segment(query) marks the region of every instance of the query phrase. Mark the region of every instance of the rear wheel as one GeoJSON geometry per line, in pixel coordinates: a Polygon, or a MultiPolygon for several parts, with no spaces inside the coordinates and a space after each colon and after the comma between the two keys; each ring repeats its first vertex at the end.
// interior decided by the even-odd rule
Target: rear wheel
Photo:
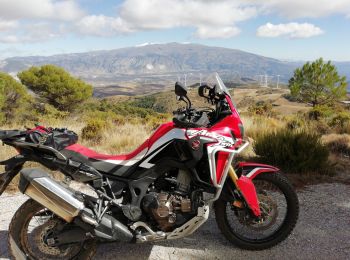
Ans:
{"type": "Polygon", "coordinates": [[[64,227],[65,223],[51,212],[35,201],[31,199],[29,199],[18,209],[11,221],[9,229],[9,238],[8,243],[11,254],[15,259],[22,258],[23,254],[32,259],[91,259],[95,253],[96,249],[96,241],[92,240],[87,240],[82,242],[65,245],[58,247],[54,246],[50,246],[48,242],[50,237],[60,225],[60,228],[64,227]]]}
{"type": "Polygon", "coordinates": [[[219,228],[226,238],[235,245],[243,249],[254,250],[262,250],[273,246],[281,242],[291,233],[295,226],[298,218],[299,210],[299,205],[297,196],[294,189],[286,177],[279,173],[264,173],[259,175],[253,180],[258,196],[260,208],[262,213],[260,218],[254,218],[247,208],[239,208],[233,205],[233,201],[227,201],[220,199],[215,202],[215,210],[216,220],[219,228]]]}

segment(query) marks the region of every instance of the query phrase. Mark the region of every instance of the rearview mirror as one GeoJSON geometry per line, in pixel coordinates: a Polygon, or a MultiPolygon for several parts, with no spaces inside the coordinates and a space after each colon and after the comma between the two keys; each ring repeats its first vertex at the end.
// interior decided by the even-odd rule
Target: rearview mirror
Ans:
{"type": "Polygon", "coordinates": [[[198,89],[198,95],[201,97],[209,98],[209,92],[211,88],[208,85],[204,84],[205,85],[201,85],[198,89]]]}
{"type": "Polygon", "coordinates": [[[175,85],[175,94],[178,96],[183,97],[187,95],[187,88],[180,83],[181,82],[176,82],[175,85]]]}

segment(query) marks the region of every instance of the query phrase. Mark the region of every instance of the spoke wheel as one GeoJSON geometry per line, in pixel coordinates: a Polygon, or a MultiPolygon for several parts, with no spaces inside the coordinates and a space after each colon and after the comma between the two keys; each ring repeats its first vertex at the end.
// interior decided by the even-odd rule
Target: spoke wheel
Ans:
{"type": "Polygon", "coordinates": [[[298,216],[299,208],[297,195],[288,180],[282,175],[278,173],[265,173],[258,176],[253,180],[258,196],[261,213],[259,218],[254,217],[247,208],[238,208],[234,206],[229,201],[219,200],[215,202],[215,211],[217,223],[221,231],[227,239],[239,247],[252,250],[259,250],[271,247],[285,239],[292,231],[296,223],[298,216]]]}
{"type": "Polygon", "coordinates": [[[9,246],[11,253],[15,258],[18,253],[18,250],[20,250],[31,259],[91,259],[96,250],[96,244],[94,240],[89,240],[82,242],[58,246],[53,245],[55,235],[58,232],[63,230],[68,224],[38,203],[30,199],[21,206],[16,213],[11,222],[9,232],[9,246]]]}

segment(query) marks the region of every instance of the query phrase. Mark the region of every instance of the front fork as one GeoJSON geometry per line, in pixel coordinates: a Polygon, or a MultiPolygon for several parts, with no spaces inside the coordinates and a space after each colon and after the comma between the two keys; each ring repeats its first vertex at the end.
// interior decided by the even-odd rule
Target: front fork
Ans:
{"type": "Polygon", "coordinates": [[[233,167],[231,164],[228,171],[228,176],[229,174],[230,178],[234,184],[239,193],[240,193],[248,206],[252,211],[255,216],[258,217],[261,215],[261,212],[257,195],[256,190],[254,184],[250,178],[243,175],[241,175],[238,179],[238,177],[233,167]]]}

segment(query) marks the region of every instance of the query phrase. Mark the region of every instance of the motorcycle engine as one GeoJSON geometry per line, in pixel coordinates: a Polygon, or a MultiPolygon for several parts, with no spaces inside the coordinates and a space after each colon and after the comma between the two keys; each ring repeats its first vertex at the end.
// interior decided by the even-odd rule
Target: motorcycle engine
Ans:
{"type": "Polygon", "coordinates": [[[178,226],[186,222],[188,217],[193,215],[194,201],[193,195],[191,198],[189,183],[190,185],[190,178],[187,172],[179,170],[176,177],[171,174],[166,175],[155,183],[151,192],[144,196],[142,203],[143,208],[158,225],[161,230],[165,232],[171,231],[176,226],[178,226]]]}

